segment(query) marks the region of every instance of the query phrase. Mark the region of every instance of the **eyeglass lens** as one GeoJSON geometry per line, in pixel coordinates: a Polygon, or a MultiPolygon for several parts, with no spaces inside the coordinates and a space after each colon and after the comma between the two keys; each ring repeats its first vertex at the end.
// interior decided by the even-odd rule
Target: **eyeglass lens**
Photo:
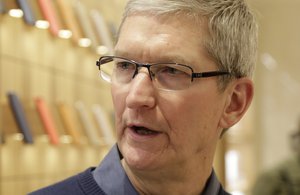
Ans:
{"type": "Polygon", "coordinates": [[[191,84],[191,76],[192,72],[190,68],[185,66],[180,65],[173,63],[160,64],[146,65],[142,65],[131,61],[116,57],[112,57],[109,63],[107,59],[104,64],[100,59],[101,68],[100,66],[101,71],[101,75],[103,79],[109,82],[115,82],[123,84],[129,83],[135,75],[136,71],[145,66],[149,66],[149,71],[150,76],[153,81],[154,85],[158,88],[166,89],[171,90],[178,90],[186,88],[191,84]]]}

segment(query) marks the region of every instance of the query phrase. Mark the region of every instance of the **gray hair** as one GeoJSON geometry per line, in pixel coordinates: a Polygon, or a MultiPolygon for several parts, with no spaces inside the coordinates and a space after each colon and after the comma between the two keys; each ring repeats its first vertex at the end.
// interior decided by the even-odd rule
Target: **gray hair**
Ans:
{"type": "MultiPolygon", "coordinates": [[[[257,52],[257,24],[254,15],[244,0],[129,0],[124,13],[120,29],[127,16],[137,13],[149,13],[157,16],[175,14],[180,14],[181,16],[192,17],[196,22],[206,20],[208,24],[208,39],[203,43],[209,55],[214,59],[220,70],[229,71],[233,77],[237,78],[244,77],[252,77],[255,65],[257,52]]],[[[222,80],[223,87],[229,82],[230,78],[225,76],[222,80]]]]}

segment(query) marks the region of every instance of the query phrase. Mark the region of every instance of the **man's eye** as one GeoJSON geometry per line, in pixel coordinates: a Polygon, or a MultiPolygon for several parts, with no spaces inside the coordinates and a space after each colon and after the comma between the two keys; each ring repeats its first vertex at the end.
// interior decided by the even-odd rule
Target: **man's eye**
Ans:
{"type": "Polygon", "coordinates": [[[160,73],[167,74],[177,75],[180,74],[184,74],[184,72],[178,69],[171,67],[165,67],[161,69],[160,72],[160,73]]]}
{"type": "Polygon", "coordinates": [[[122,70],[128,70],[135,69],[135,65],[131,63],[127,62],[119,62],[117,63],[116,64],[116,68],[122,70]]]}

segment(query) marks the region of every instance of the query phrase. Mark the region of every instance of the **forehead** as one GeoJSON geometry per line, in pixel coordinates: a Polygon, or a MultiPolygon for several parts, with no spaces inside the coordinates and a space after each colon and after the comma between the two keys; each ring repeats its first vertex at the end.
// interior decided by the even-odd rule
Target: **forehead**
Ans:
{"type": "Polygon", "coordinates": [[[135,14],[127,17],[122,25],[117,43],[115,49],[116,55],[122,56],[141,61],[150,62],[157,62],[158,60],[175,59],[177,63],[193,64],[201,58],[207,57],[203,44],[207,36],[206,22],[195,21],[188,17],[172,16],[168,15],[162,16],[155,16],[148,14],[135,14]]]}

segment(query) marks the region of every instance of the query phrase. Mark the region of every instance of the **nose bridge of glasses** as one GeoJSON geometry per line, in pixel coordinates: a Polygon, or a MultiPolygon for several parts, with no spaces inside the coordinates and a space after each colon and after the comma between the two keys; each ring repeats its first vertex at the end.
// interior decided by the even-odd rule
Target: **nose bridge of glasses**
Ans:
{"type": "Polygon", "coordinates": [[[139,72],[141,68],[146,68],[147,69],[151,80],[152,80],[152,76],[154,76],[153,72],[151,72],[150,67],[153,65],[149,64],[136,63],[136,69],[134,74],[132,78],[134,78],[139,72]]]}

